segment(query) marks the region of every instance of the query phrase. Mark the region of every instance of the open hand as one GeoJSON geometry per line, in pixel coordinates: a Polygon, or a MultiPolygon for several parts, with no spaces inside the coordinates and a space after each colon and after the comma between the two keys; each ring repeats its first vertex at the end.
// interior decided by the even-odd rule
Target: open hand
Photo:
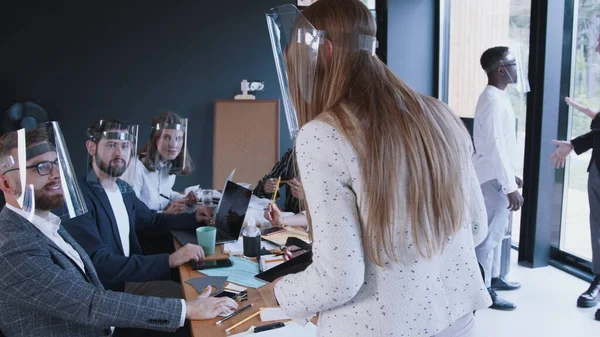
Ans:
{"type": "Polygon", "coordinates": [[[552,143],[557,146],[556,150],[553,152],[549,158],[549,162],[556,168],[563,168],[565,165],[566,158],[570,153],[573,149],[573,145],[568,141],[564,141],[552,140],[552,143]]]}
{"type": "Polygon", "coordinates": [[[198,320],[211,319],[222,313],[232,312],[238,308],[238,304],[233,299],[226,297],[210,297],[212,287],[208,286],[202,293],[200,296],[192,300],[186,301],[186,317],[191,320],[198,320]]]}
{"type": "Polygon", "coordinates": [[[170,268],[174,268],[184,264],[190,261],[199,261],[204,259],[205,255],[203,250],[201,246],[193,244],[187,244],[182,247],[173,253],[169,255],[169,264],[170,268]]]}

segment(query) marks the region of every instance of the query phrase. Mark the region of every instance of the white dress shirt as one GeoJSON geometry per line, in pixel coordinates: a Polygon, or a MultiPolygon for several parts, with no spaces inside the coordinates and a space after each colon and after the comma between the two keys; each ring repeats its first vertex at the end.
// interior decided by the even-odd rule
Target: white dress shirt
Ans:
{"type": "Polygon", "coordinates": [[[81,270],[85,273],[85,268],[81,258],[77,251],[58,234],[61,221],[59,217],[49,212],[48,215],[45,219],[37,215],[26,212],[7,203],[6,207],[28,220],[39,230],[63,251],[70,259],[74,261],[81,270]]]}
{"type": "Polygon", "coordinates": [[[128,257],[130,254],[130,242],[129,238],[130,234],[130,226],[128,213],[123,200],[122,194],[118,188],[114,191],[110,191],[105,188],[105,191],[109,200],[114,216],[117,222],[118,229],[120,238],[122,244],[124,255],[128,257]]]}
{"type": "Polygon", "coordinates": [[[136,157],[135,166],[130,166],[121,178],[132,186],[138,198],[151,210],[160,211],[165,209],[171,201],[161,196],[161,194],[173,200],[183,198],[183,195],[173,190],[174,183],[177,175],[169,174],[170,165],[163,163],[159,163],[157,170],[153,171],[149,171],[144,165],[140,159],[136,157]]]}
{"type": "Polygon", "coordinates": [[[515,179],[517,170],[518,151],[517,146],[515,117],[510,100],[506,92],[495,87],[488,85],[480,95],[476,106],[474,118],[474,143],[475,149],[474,164],[480,184],[496,179],[502,187],[502,191],[506,194],[512,193],[518,189],[515,179]]]}
{"type": "MultiPolygon", "coordinates": [[[[130,233],[130,227],[129,216],[120,190],[110,191],[104,188],[112,208],[114,217],[116,218],[120,238],[125,256],[130,256],[130,243],[129,239],[130,233]]],[[[182,307],[182,311],[180,321],[180,326],[185,326],[186,308],[185,300],[181,299],[182,307]]]]}

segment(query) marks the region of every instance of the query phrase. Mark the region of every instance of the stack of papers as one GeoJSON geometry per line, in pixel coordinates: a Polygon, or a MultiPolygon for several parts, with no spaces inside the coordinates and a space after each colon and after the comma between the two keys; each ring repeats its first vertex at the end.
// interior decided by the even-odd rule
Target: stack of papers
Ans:
{"type": "Polygon", "coordinates": [[[263,271],[265,271],[285,262],[284,256],[282,255],[276,255],[272,254],[270,255],[264,255],[260,257],[260,263],[262,272],[263,271]]]}
{"type": "Polygon", "coordinates": [[[279,337],[283,336],[288,337],[310,337],[317,336],[317,327],[310,322],[303,326],[295,322],[288,322],[285,327],[275,329],[257,333],[252,332],[256,326],[253,326],[245,332],[240,333],[232,336],[233,337],[244,337],[248,336],[267,337],[279,337]]]}

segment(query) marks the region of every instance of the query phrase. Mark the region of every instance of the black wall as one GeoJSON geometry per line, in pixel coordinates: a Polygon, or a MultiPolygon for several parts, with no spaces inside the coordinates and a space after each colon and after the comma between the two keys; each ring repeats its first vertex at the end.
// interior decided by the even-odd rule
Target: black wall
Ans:
{"type": "MultiPolygon", "coordinates": [[[[71,0],[60,3],[52,1],[4,1],[0,6],[0,113],[15,99],[39,99],[50,110],[52,119],[60,121],[76,171],[82,173],[86,165],[85,131],[95,119],[116,118],[140,125],[140,139],[143,143],[148,136],[151,117],[165,110],[171,110],[190,119],[189,144],[197,169],[190,177],[178,177],[176,187],[180,189],[191,184],[212,185],[213,103],[215,99],[229,99],[239,92],[241,79],[265,80],[265,92],[258,94],[259,99],[281,99],[264,13],[269,8],[294,1],[286,0],[229,0],[215,1],[181,0],[175,1],[141,0],[92,2],[71,0]]],[[[387,59],[391,69],[415,89],[425,94],[432,94],[434,86],[434,52],[435,0],[388,0],[389,11],[387,28],[387,59]]],[[[282,154],[291,146],[282,105],[280,147],[282,154]]]]}
{"type": "MultiPolygon", "coordinates": [[[[191,177],[178,178],[176,186],[180,188],[193,184],[212,185],[213,103],[215,99],[231,99],[239,92],[241,79],[265,80],[265,91],[258,94],[258,99],[281,99],[264,13],[270,8],[288,2],[283,0],[254,0],[250,2],[238,0],[210,1],[187,0],[157,1],[68,1],[61,3],[53,1],[5,1],[0,6],[0,109],[2,113],[14,99],[39,99],[50,109],[52,119],[60,122],[76,172],[82,173],[86,165],[85,131],[95,119],[116,118],[140,125],[140,141],[146,141],[152,116],[168,109],[188,118],[191,128],[188,141],[197,168],[191,177]]],[[[284,114],[281,110],[281,151],[285,152],[291,145],[284,114]]]]}
{"type": "Polygon", "coordinates": [[[436,47],[435,30],[437,26],[436,12],[437,0],[388,0],[387,64],[403,80],[414,89],[423,94],[434,95],[434,88],[437,84],[434,80],[434,73],[437,69],[435,62],[436,47]]]}

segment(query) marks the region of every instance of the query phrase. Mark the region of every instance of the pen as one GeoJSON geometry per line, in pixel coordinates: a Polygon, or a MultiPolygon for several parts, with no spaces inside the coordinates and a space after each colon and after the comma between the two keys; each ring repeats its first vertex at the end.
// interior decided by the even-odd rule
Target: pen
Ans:
{"type": "Polygon", "coordinates": [[[266,309],[264,308],[260,309],[260,310],[249,316],[245,319],[241,321],[236,324],[225,330],[226,332],[227,333],[242,324],[254,317],[258,315],[266,309]]]}
{"type": "Polygon", "coordinates": [[[285,327],[285,323],[281,322],[275,322],[277,323],[266,324],[268,325],[259,326],[254,328],[254,333],[256,333],[271,330],[283,327],[285,327]]]}
{"type": "Polygon", "coordinates": [[[170,198],[161,193],[160,196],[168,200],[172,200],[170,198]]]}
{"type": "Polygon", "coordinates": [[[253,306],[253,304],[250,304],[238,310],[225,317],[220,320],[216,322],[216,325],[220,325],[223,322],[231,318],[244,311],[253,306]]]}

